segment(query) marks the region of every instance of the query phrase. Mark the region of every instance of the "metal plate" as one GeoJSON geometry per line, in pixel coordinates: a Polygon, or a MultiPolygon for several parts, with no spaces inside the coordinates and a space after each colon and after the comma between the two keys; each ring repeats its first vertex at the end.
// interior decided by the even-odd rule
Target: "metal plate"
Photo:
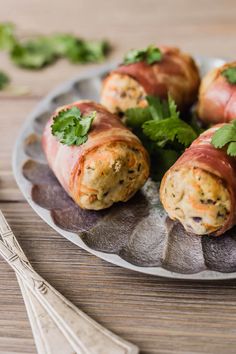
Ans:
{"type": "MultiPolygon", "coordinates": [[[[13,159],[13,169],[16,180],[22,192],[29,203],[42,219],[59,233],[80,247],[105,260],[119,266],[141,272],[170,278],[212,280],[236,278],[236,229],[232,230],[220,238],[194,236],[187,234],[179,223],[172,222],[167,216],[160,203],[157,184],[149,180],[141,191],[127,203],[120,203],[106,210],[98,212],[82,210],[71,200],[62,188],[48,167],[41,148],[40,139],[44,125],[56,107],[81,99],[88,99],[99,101],[99,96],[102,78],[113,68],[114,64],[100,67],[63,84],[38,104],[25,123],[15,145],[13,159]]],[[[223,65],[224,60],[213,58],[196,58],[203,76],[211,68],[223,65]]]]}

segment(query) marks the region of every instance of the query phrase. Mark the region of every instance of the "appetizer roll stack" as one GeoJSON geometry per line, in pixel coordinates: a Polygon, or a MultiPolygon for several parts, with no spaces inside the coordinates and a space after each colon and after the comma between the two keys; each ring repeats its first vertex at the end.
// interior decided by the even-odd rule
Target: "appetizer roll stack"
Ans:
{"type": "Polygon", "coordinates": [[[149,60],[138,60],[138,54],[133,63],[131,60],[122,64],[108,75],[104,81],[101,96],[101,102],[109,111],[119,113],[124,113],[127,109],[135,107],[143,107],[147,104],[145,98],[148,94],[162,98],[166,98],[169,93],[176,103],[179,109],[184,109],[192,104],[196,99],[200,81],[198,69],[194,61],[189,55],[182,52],[177,48],[162,46],[156,49],[160,51],[160,58],[156,61],[151,56],[149,60]]]}
{"type": "Polygon", "coordinates": [[[221,123],[230,121],[236,118],[236,61],[214,69],[207,74],[202,81],[200,88],[198,110],[198,115],[200,119],[204,122],[211,124],[221,123]]]}
{"type": "Polygon", "coordinates": [[[86,142],[78,146],[75,145],[69,146],[60,143],[56,137],[52,135],[51,126],[53,122],[53,116],[46,125],[43,137],[42,143],[49,165],[61,184],[68,193],[81,208],[98,210],[109,207],[115,202],[126,201],[134,195],[138,189],[142,187],[149,175],[149,159],[146,151],[137,137],[122,124],[118,117],[108,112],[102,105],[89,101],[80,101],[68,106],[59,108],[54,116],[55,116],[61,111],[76,106],[84,116],[95,111],[95,116],[86,142]]]}
{"type": "Polygon", "coordinates": [[[211,234],[218,236],[222,234],[236,224],[236,163],[235,159],[227,155],[226,151],[215,149],[211,143],[211,139],[214,133],[220,126],[220,125],[206,131],[200,135],[169,170],[165,175],[161,184],[160,195],[162,203],[170,218],[180,221],[186,230],[192,233],[200,235],[211,234]]]}

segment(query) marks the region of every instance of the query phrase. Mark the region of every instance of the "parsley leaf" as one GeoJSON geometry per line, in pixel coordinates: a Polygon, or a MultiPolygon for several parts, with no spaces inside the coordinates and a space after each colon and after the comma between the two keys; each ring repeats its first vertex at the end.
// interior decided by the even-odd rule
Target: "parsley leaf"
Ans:
{"type": "Polygon", "coordinates": [[[4,89],[6,87],[10,80],[9,78],[4,72],[0,71],[0,90],[4,89]]]}
{"type": "Polygon", "coordinates": [[[129,51],[124,58],[123,63],[127,65],[130,64],[137,62],[144,61],[145,61],[150,65],[156,62],[160,62],[162,59],[162,54],[159,48],[153,45],[149,45],[146,49],[138,50],[134,50],[134,49],[129,51]]]}
{"type": "Polygon", "coordinates": [[[0,49],[3,50],[11,50],[14,46],[16,42],[16,40],[14,34],[14,25],[10,23],[3,23],[1,24],[0,25],[0,49]]]}
{"type": "Polygon", "coordinates": [[[222,71],[222,74],[227,80],[230,84],[236,84],[236,65],[235,67],[231,67],[226,69],[222,71]]]}
{"type": "Polygon", "coordinates": [[[80,145],[86,142],[88,138],[88,133],[90,129],[92,123],[96,115],[95,111],[86,116],[82,116],[81,111],[77,107],[73,106],[74,107],[59,112],[57,116],[53,118],[53,123],[51,127],[52,134],[58,138],[61,143],[69,146],[74,145],[80,145]]]}
{"type": "Polygon", "coordinates": [[[227,154],[230,156],[236,156],[236,120],[235,120],[230,123],[223,126],[216,131],[213,136],[211,142],[214,147],[220,149],[226,147],[227,147],[227,154]]]}

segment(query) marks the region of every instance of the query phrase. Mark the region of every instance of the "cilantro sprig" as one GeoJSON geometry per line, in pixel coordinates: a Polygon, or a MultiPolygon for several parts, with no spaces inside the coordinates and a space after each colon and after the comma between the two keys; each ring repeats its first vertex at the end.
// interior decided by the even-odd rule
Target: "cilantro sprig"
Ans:
{"type": "Polygon", "coordinates": [[[29,69],[38,69],[50,64],[56,60],[56,56],[52,47],[49,41],[43,37],[39,37],[35,39],[28,41],[24,43],[16,43],[12,49],[10,56],[13,62],[17,65],[24,68],[29,69]]]}
{"type": "Polygon", "coordinates": [[[14,46],[16,42],[15,36],[14,33],[14,25],[11,23],[0,23],[0,50],[11,50],[14,46]]]}
{"type": "Polygon", "coordinates": [[[38,36],[29,40],[19,40],[15,34],[15,27],[10,23],[2,23],[0,26],[0,50],[8,50],[11,58],[16,65],[28,69],[39,69],[45,66],[53,63],[59,58],[65,57],[70,61],[74,63],[85,63],[100,62],[104,60],[108,53],[110,48],[108,42],[104,41],[91,41],[82,39],[70,34],[57,34],[49,36],[38,36]]]}
{"type": "Polygon", "coordinates": [[[54,117],[52,126],[51,127],[52,134],[57,137],[60,142],[61,143],[69,146],[74,145],[79,145],[83,144],[87,141],[88,137],[88,133],[93,121],[96,116],[96,111],[92,112],[86,116],[82,116],[81,110],[74,106],[73,107],[65,110],[60,111],[56,117],[54,117]]]}
{"type": "Polygon", "coordinates": [[[222,71],[222,74],[227,80],[230,84],[236,84],[236,65],[235,67],[231,67],[226,69],[222,71]]]}
{"type": "Polygon", "coordinates": [[[192,127],[181,119],[175,103],[169,94],[168,100],[162,100],[159,98],[147,96],[148,106],[144,108],[132,108],[126,111],[126,122],[130,127],[137,128],[141,127],[143,134],[156,144],[159,147],[163,147],[176,140],[185,147],[189,146],[198,135],[192,127]]]}
{"type": "Polygon", "coordinates": [[[145,135],[149,137],[152,141],[156,142],[156,145],[160,147],[165,147],[168,143],[173,142],[176,140],[184,147],[188,147],[197,137],[196,133],[190,125],[178,118],[171,117],[163,120],[158,120],[160,121],[154,120],[145,122],[143,126],[143,131],[145,135]]]}
{"type": "Polygon", "coordinates": [[[167,169],[174,163],[184,150],[187,147],[197,138],[198,132],[192,126],[181,119],[175,103],[169,94],[167,101],[159,98],[151,96],[147,96],[146,99],[148,103],[148,106],[144,108],[134,108],[128,109],[125,113],[125,123],[132,128],[135,134],[138,135],[149,152],[151,157],[151,162],[152,177],[159,181],[167,169]]]}
{"type": "Polygon", "coordinates": [[[135,49],[129,51],[124,58],[123,63],[127,65],[130,64],[137,62],[144,61],[145,61],[150,65],[156,62],[160,62],[162,59],[162,54],[159,48],[153,45],[149,45],[147,48],[139,50],[135,50],[135,49]]]}
{"type": "Polygon", "coordinates": [[[236,156],[236,119],[230,123],[223,126],[216,131],[213,136],[211,142],[214,147],[220,149],[225,148],[228,155],[234,157],[236,156]]]}
{"type": "Polygon", "coordinates": [[[9,77],[4,73],[5,72],[0,71],[0,90],[2,90],[7,86],[10,81],[9,77]]]}

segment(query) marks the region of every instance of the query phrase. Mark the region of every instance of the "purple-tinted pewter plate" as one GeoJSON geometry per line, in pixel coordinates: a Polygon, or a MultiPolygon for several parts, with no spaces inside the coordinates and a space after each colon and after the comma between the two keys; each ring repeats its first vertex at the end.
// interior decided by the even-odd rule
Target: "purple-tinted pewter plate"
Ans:
{"type": "MultiPolygon", "coordinates": [[[[113,68],[114,64],[100,67],[65,83],[41,101],[27,119],[17,140],[14,151],[13,160],[13,169],[16,180],[22,192],[29,203],[42,219],[63,236],[82,248],[107,261],[126,268],[149,274],[171,278],[211,280],[236,278],[236,229],[232,230],[220,238],[192,236],[186,233],[180,224],[172,221],[168,218],[159,201],[158,184],[150,180],[146,184],[129,202],[116,204],[108,210],[100,211],[86,211],[79,208],[64,191],[48,167],[41,148],[40,139],[44,126],[50,115],[56,107],[80,99],[88,99],[99,101],[99,95],[102,79],[107,72],[113,68]]],[[[208,58],[197,58],[198,63],[203,75],[211,68],[221,65],[224,61],[220,59],[208,58]]]]}

